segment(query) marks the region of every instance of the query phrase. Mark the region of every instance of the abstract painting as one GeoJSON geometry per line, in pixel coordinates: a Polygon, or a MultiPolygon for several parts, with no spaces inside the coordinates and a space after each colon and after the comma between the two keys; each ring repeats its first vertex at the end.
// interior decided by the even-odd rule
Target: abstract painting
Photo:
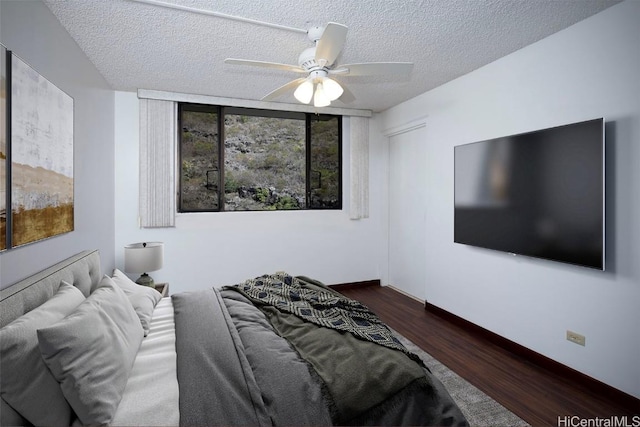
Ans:
{"type": "Polygon", "coordinates": [[[10,101],[11,115],[11,149],[11,246],[14,247],[73,231],[74,227],[73,134],[74,103],[72,98],[42,76],[13,53],[10,58],[11,62],[11,97],[10,101]]]}

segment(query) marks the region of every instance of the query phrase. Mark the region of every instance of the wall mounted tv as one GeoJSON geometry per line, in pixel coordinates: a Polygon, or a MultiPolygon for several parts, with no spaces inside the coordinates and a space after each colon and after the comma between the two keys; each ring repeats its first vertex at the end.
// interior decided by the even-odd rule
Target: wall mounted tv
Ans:
{"type": "Polygon", "coordinates": [[[527,133],[456,146],[454,150],[455,168],[454,241],[458,243],[573,264],[604,270],[605,249],[604,154],[604,119],[596,119],[527,133]]]}

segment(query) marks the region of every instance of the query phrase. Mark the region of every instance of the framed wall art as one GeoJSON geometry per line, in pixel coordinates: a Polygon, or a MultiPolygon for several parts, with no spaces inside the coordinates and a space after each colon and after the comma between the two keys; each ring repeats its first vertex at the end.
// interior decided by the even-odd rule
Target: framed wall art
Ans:
{"type": "Polygon", "coordinates": [[[8,128],[7,124],[8,116],[8,101],[7,58],[7,49],[2,45],[0,45],[0,251],[7,249],[7,206],[8,182],[7,178],[8,160],[8,154],[7,150],[8,144],[8,128]]]}
{"type": "Polygon", "coordinates": [[[6,56],[6,66],[10,90],[9,99],[9,114],[8,169],[9,195],[5,203],[11,206],[10,216],[7,221],[10,231],[7,241],[7,247],[15,247],[73,231],[74,227],[73,129],[74,111],[73,99],[41,75],[16,55],[12,53],[6,56]]]}

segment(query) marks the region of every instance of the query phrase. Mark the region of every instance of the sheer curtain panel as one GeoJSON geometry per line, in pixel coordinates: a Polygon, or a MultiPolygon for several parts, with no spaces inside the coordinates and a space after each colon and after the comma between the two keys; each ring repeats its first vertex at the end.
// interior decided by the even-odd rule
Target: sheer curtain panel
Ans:
{"type": "Polygon", "coordinates": [[[161,227],[175,227],[176,199],[176,181],[175,177],[177,140],[177,103],[172,101],[145,99],[140,99],[140,155],[139,204],[140,226],[144,228],[161,227]]]}
{"type": "Polygon", "coordinates": [[[351,219],[360,219],[369,217],[369,118],[365,117],[350,116],[350,121],[350,216],[351,219]]]}

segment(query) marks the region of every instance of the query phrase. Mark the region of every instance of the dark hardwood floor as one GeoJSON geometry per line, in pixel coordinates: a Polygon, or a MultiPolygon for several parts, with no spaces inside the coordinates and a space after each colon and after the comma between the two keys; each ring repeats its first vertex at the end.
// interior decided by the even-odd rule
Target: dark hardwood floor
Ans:
{"type": "Polygon", "coordinates": [[[358,300],[377,313],[384,322],[491,397],[533,426],[554,425],[566,426],[579,425],[580,419],[607,418],[626,415],[628,425],[640,425],[640,401],[636,399],[621,399],[617,396],[609,396],[551,372],[524,359],[461,327],[426,310],[422,303],[399,292],[392,287],[372,286],[339,288],[340,292],[349,297],[358,300]],[[574,417],[573,422],[563,417],[574,417]]]}

